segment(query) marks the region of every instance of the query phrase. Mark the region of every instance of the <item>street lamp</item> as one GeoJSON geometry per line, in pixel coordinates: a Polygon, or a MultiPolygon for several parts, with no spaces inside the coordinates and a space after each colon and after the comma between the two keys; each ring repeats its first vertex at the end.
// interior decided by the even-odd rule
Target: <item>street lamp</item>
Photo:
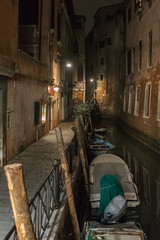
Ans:
{"type": "Polygon", "coordinates": [[[69,61],[65,59],[55,59],[55,63],[58,64],[60,62],[66,62],[66,64],[65,64],[67,68],[71,68],[72,67],[72,63],[69,61]]]}

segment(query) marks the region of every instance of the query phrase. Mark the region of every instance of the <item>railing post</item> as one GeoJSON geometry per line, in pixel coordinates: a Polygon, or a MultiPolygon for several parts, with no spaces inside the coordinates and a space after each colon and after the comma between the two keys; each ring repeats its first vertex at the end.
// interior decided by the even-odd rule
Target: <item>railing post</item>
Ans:
{"type": "Polygon", "coordinates": [[[58,208],[60,205],[60,189],[59,185],[60,183],[59,168],[60,160],[58,159],[54,159],[54,163],[53,161],[54,167],[54,194],[55,206],[58,208]]]}

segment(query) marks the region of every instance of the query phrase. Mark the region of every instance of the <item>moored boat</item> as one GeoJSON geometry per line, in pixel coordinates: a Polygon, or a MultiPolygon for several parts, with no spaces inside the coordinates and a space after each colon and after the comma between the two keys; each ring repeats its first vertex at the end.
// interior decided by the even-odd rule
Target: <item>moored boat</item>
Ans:
{"type": "Polygon", "coordinates": [[[92,152],[94,156],[97,156],[101,154],[108,153],[108,151],[115,148],[115,146],[108,142],[102,139],[97,138],[93,138],[95,139],[91,140],[88,142],[89,148],[92,152]]]}
{"type": "Polygon", "coordinates": [[[138,192],[137,188],[133,181],[132,175],[128,168],[127,164],[119,157],[113,154],[102,154],[94,158],[89,167],[90,195],[90,201],[92,208],[99,208],[100,204],[100,195],[101,191],[100,186],[100,181],[102,177],[108,175],[112,175],[118,177],[118,182],[124,194],[124,196],[127,201],[127,206],[130,207],[135,207],[139,205],[140,203],[138,192]]]}
{"type": "Polygon", "coordinates": [[[136,185],[133,182],[132,175],[128,168],[127,164],[119,157],[113,154],[103,154],[94,158],[89,167],[90,193],[89,192],[91,207],[91,213],[89,219],[85,222],[83,230],[81,239],[86,240],[114,240],[118,240],[122,239],[129,240],[142,240],[147,239],[142,229],[135,216],[136,210],[140,203],[140,202],[136,185]],[[108,219],[116,220],[114,221],[102,222],[102,216],[104,220],[105,214],[108,215],[108,219]],[[126,203],[122,201],[121,204],[115,201],[112,205],[113,200],[118,199],[122,200],[124,198],[126,201],[126,203]],[[104,212],[100,214],[101,211],[99,211],[102,206],[105,208],[104,212]],[[105,204],[108,206],[101,205],[104,200],[108,203],[105,204]],[[129,210],[133,210],[133,215],[128,214],[129,210]],[[106,179],[109,182],[105,182],[106,179]],[[114,194],[117,197],[113,197],[114,194]],[[115,209],[118,211],[115,213],[115,209]]]}
{"type": "Polygon", "coordinates": [[[141,227],[138,223],[132,222],[128,222],[124,223],[107,225],[103,225],[95,221],[90,221],[85,223],[83,232],[81,238],[83,240],[127,240],[142,240],[146,239],[145,236],[145,235],[141,227]]]}

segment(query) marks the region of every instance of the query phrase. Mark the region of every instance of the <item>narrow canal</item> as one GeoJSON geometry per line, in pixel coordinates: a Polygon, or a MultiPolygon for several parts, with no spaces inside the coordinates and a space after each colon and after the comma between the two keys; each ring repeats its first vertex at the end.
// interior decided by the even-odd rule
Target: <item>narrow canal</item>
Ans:
{"type": "Polygon", "coordinates": [[[115,145],[116,148],[111,153],[116,154],[125,160],[129,167],[133,175],[134,181],[138,187],[141,204],[140,205],[140,222],[142,226],[144,231],[148,237],[148,240],[160,240],[160,155],[153,151],[149,149],[145,146],[137,141],[122,130],[114,123],[110,121],[106,121],[102,123],[107,129],[107,141],[115,145]]]}

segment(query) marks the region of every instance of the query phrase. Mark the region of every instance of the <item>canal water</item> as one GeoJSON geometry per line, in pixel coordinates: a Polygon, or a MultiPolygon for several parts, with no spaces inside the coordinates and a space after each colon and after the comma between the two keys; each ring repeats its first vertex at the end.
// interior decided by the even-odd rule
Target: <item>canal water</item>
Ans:
{"type": "Polygon", "coordinates": [[[138,188],[141,203],[140,204],[140,221],[141,225],[149,240],[160,240],[160,154],[158,154],[144,145],[138,142],[133,138],[121,129],[114,123],[110,121],[104,121],[103,124],[107,129],[107,141],[115,145],[115,149],[111,152],[117,155],[124,159],[133,175],[134,181],[138,188]]]}

